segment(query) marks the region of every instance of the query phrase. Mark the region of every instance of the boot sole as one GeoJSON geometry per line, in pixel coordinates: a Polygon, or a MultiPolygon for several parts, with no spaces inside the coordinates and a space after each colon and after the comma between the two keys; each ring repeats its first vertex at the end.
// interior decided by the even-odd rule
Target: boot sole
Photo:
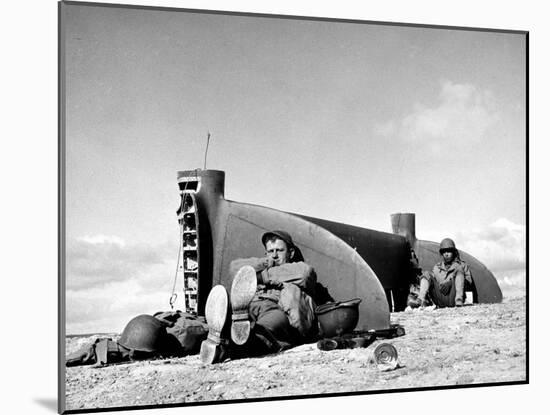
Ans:
{"type": "Polygon", "coordinates": [[[208,325],[209,331],[207,339],[201,343],[200,354],[200,359],[205,363],[218,363],[221,353],[221,336],[227,317],[229,300],[226,289],[221,285],[215,285],[212,289],[208,296],[205,308],[205,317],[208,325]]]}
{"type": "Polygon", "coordinates": [[[244,344],[249,338],[251,328],[248,313],[248,307],[255,295],[257,287],[256,272],[251,266],[243,266],[238,271],[233,280],[231,288],[231,301],[232,311],[231,338],[235,344],[240,345],[244,344]]]}

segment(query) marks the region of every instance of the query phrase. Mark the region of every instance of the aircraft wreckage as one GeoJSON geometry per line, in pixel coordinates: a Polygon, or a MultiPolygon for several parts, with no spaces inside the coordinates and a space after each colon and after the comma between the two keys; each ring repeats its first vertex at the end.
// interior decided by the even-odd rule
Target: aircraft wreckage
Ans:
{"type": "MultiPolygon", "coordinates": [[[[390,310],[401,311],[406,307],[411,271],[411,248],[416,254],[422,269],[430,271],[439,260],[439,243],[417,239],[415,235],[415,216],[411,213],[391,214],[392,234],[277,210],[266,207],[226,200],[224,196],[225,174],[222,170],[197,170],[178,171],[177,177],[181,200],[177,213],[180,226],[180,250],[176,277],[182,276],[186,312],[202,315],[210,288],[219,283],[230,289],[229,263],[236,258],[259,257],[265,255],[261,242],[261,235],[268,230],[281,229],[288,231],[307,262],[316,270],[318,281],[326,287],[336,301],[360,297],[358,330],[382,330],[390,328],[390,310]]],[[[494,276],[480,261],[460,249],[460,257],[469,264],[473,279],[472,298],[474,303],[496,303],[502,301],[502,293],[494,276]]]]}

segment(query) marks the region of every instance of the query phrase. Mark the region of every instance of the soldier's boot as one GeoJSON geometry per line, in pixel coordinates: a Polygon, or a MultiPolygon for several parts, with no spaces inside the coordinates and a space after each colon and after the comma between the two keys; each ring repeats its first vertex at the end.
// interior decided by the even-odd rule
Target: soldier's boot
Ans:
{"type": "Polygon", "coordinates": [[[229,302],[226,289],[221,285],[215,285],[209,293],[206,303],[205,310],[205,316],[209,330],[207,337],[201,344],[200,353],[200,359],[205,363],[217,363],[221,361],[226,357],[227,351],[226,345],[227,341],[223,336],[222,333],[226,324],[229,308],[229,302]]]}
{"type": "Polygon", "coordinates": [[[244,344],[248,339],[250,334],[251,326],[249,318],[249,305],[255,295],[257,286],[256,272],[252,266],[244,266],[239,269],[234,278],[232,283],[230,295],[232,310],[231,338],[235,344],[240,345],[244,344]]]}
{"type": "Polygon", "coordinates": [[[454,284],[455,282],[455,292],[456,290],[455,299],[455,306],[458,307],[462,307],[464,304],[464,292],[465,278],[464,273],[460,271],[456,273],[454,284]]]}

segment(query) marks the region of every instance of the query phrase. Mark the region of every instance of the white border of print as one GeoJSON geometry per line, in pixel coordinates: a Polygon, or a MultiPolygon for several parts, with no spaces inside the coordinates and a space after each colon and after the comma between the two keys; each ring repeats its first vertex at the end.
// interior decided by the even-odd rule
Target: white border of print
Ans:
{"type": "MultiPolygon", "coordinates": [[[[2,402],[4,412],[50,414],[56,411],[57,379],[57,103],[57,0],[32,0],[19,2],[7,2],[3,7],[2,39],[4,61],[2,67],[4,120],[3,125],[2,189],[5,195],[2,210],[2,232],[3,279],[2,311],[3,315],[3,380],[8,381],[2,402]]],[[[149,410],[140,410],[138,414],[201,414],[270,412],[297,413],[340,413],[343,407],[374,413],[395,413],[428,412],[444,409],[446,414],[495,412],[501,414],[525,413],[542,403],[548,381],[546,298],[550,292],[548,270],[542,268],[545,248],[542,238],[549,233],[548,221],[540,221],[538,216],[550,210],[543,186],[547,174],[548,128],[546,108],[541,102],[542,96],[548,96],[548,41],[549,29],[542,2],[527,1],[414,1],[358,2],[350,0],[331,1],[265,0],[261,2],[239,0],[121,1],[111,3],[323,17],[521,30],[530,30],[530,85],[536,86],[530,90],[530,204],[529,208],[530,286],[530,385],[507,386],[283,401],[149,410]]],[[[121,410],[121,414],[138,412],[121,410]]]]}

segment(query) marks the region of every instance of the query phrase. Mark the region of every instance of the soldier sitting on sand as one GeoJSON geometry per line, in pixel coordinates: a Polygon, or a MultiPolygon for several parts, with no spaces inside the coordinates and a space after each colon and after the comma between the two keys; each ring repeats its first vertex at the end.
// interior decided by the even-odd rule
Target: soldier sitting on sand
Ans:
{"type": "MultiPolygon", "coordinates": [[[[317,324],[314,311],[316,306],[314,299],[319,295],[315,272],[312,267],[304,262],[300,252],[287,232],[279,231],[266,232],[261,238],[266,254],[263,258],[237,259],[230,264],[230,273],[234,275],[231,288],[230,303],[233,315],[229,318],[229,301],[227,292],[221,284],[213,287],[206,302],[205,315],[209,328],[208,338],[201,344],[200,357],[204,363],[217,363],[229,358],[235,358],[264,355],[281,351],[317,338],[317,324]]],[[[317,298],[320,302],[333,301],[325,290],[323,298],[317,298]]]]}
{"type": "Polygon", "coordinates": [[[432,302],[439,307],[460,307],[464,305],[465,297],[465,289],[473,282],[469,267],[465,262],[460,259],[459,253],[452,239],[446,238],[441,241],[439,251],[442,257],[442,261],[434,265],[432,272],[419,272],[418,280],[419,288],[417,296],[411,294],[407,304],[413,308],[427,306],[432,302]]]}

